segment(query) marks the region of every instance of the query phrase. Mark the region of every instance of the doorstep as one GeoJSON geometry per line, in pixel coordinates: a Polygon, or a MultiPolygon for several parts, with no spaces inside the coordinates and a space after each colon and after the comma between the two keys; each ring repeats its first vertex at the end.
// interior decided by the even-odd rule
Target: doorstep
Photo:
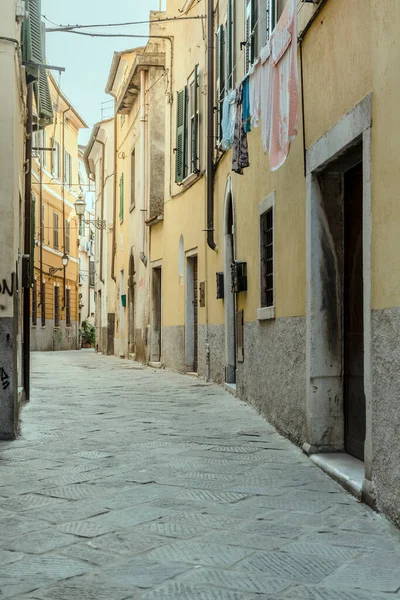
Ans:
{"type": "Polygon", "coordinates": [[[227,391],[236,397],[237,393],[237,389],[236,385],[237,384],[224,382],[224,387],[226,391],[227,391]]]}
{"type": "Polygon", "coordinates": [[[162,367],[162,363],[160,362],[153,362],[151,361],[148,363],[149,367],[159,369],[163,368],[162,367]]]}
{"type": "Polygon", "coordinates": [[[309,456],[310,460],[314,462],[320,468],[352,494],[360,501],[362,500],[362,491],[365,474],[364,462],[344,452],[335,453],[313,454],[309,456]]]}

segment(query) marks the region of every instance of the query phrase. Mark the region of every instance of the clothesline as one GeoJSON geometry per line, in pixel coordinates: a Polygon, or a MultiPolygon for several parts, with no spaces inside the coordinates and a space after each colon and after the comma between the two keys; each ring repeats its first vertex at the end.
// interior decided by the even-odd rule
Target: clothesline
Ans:
{"type": "Polygon", "coordinates": [[[223,108],[221,149],[226,150],[233,146],[233,161],[232,170],[242,174],[245,167],[249,166],[247,135],[250,130],[250,120],[254,128],[258,126],[260,119],[262,126],[262,138],[264,153],[268,151],[271,171],[277,170],[285,161],[289,152],[290,144],[297,134],[299,111],[299,102],[297,60],[297,0],[288,0],[283,12],[275,28],[249,73],[245,75],[240,84],[236,86],[236,90],[225,96],[223,108]]]}
{"type": "MultiPolygon", "coordinates": [[[[246,41],[246,46],[241,50],[239,56],[236,61],[235,65],[233,66],[231,71],[226,79],[229,81],[233,76],[240,61],[243,57],[247,43],[246,41]]],[[[224,100],[227,91],[233,91],[231,90],[227,90],[226,83],[221,91],[217,99],[217,103],[222,103],[224,100]]],[[[297,16],[300,12],[305,5],[305,2],[302,0],[297,0],[298,4],[297,5],[297,16]]],[[[260,20],[258,18],[251,33],[249,37],[253,36],[260,20]]],[[[251,67],[250,71],[254,66],[260,59],[259,55],[251,67]]],[[[242,82],[249,76],[249,72],[243,76],[242,82]]],[[[271,35],[274,33],[272,31],[271,35]]]]}

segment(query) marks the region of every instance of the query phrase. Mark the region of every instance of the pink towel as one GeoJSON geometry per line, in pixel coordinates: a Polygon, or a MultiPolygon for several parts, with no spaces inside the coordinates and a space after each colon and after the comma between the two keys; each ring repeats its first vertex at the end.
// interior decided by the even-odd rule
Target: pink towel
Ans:
{"type": "Polygon", "coordinates": [[[285,161],[288,155],[291,141],[296,137],[298,131],[299,105],[298,73],[297,62],[297,5],[296,0],[288,0],[284,10],[271,36],[271,55],[269,59],[272,63],[272,114],[269,144],[269,157],[271,172],[279,169],[285,161]]]}

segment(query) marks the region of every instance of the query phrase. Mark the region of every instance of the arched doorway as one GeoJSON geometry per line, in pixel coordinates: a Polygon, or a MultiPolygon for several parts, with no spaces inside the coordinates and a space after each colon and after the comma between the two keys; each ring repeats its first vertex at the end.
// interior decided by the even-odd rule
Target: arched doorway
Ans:
{"type": "Polygon", "coordinates": [[[129,267],[128,290],[128,354],[135,354],[135,311],[134,307],[135,299],[135,282],[134,278],[135,272],[135,267],[133,251],[132,252],[129,261],[129,267]]]}
{"type": "Polygon", "coordinates": [[[226,187],[225,193],[224,216],[224,301],[225,323],[225,383],[236,384],[236,326],[235,322],[236,304],[235,294],[232,292],[231,279],[231,266],[235,259],[235,224],[234,205],[232,191],[232,183],[230,175],[226,187]]]}

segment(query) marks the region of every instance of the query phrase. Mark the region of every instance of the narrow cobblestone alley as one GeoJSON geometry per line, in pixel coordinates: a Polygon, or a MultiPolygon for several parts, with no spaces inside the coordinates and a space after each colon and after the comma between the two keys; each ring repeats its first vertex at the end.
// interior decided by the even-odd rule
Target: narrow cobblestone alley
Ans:
{"type": "Polygon", "coordinates": [[[0,598],[64,600],[182,599],[199,600],[280,599],[303,600],[378,600],[400,598],[400,533],[383,518],[356,501],[247,406],[218,387],[193,378],[144,367],[138,364],[83,351],[33,354],[33,398],[22,414],[22,436],[17,441],[0,443],[0,598]]]}

